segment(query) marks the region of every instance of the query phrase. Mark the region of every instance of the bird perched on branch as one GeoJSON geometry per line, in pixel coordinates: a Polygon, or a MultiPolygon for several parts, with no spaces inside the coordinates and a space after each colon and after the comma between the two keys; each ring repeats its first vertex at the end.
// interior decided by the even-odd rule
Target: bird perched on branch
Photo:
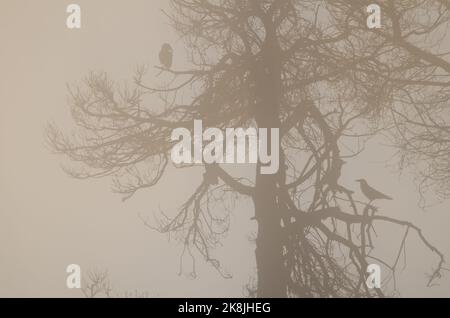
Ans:
{"type": "Polygon", "coordinates": [[[170,44],[166,43],[164,44],[163,44],[159,54],[159,59],[162,66],[167,69],[170,69],[172,65],[173,57],[173,50],[170,44]]]}
{"type": "Polygon", "coordinates": [[[323,182],[327,183],[331,188],[336,189],[339,187],[338,184],[339,179],[341,176],[341,172],[343,165],[347,163],[343,160],[339,158],[334,158],[330,167],[328,171],[324,177],[323,182]]]}
{"type": "Polygon", "coordinates": [[[362,192],[370,201],[371,202],[375,200],[381,199],[392,200],[392,198],[380,192],[368,185],[367,181],[364,179],[355,180],[360,183],[361,190],[362,192]]]}

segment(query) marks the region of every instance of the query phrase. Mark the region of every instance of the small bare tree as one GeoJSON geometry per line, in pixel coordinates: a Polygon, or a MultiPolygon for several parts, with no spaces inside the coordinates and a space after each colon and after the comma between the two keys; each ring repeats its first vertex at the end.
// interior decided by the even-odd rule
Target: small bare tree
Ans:
{"type": "Polygon", "coordinates": [[[90,298],[102,297],[107,298],[111,298],[113,289],[109,277],[108,272],[104,271],[92,270],[87,273],[87,279],[83,283],[81,290],[85,296],[85,297],[90,298]]]}
{"type": "Polygon", "coordinates": [[[84,280],[81,290],[84,296],[88,298],[149,298],[149,292],[136,289],[132,291],[115,291],[110,280],[108,271],[102,271],[95,269],[97,270],[90,270],[87,274],[87,279],[84,280]]]}

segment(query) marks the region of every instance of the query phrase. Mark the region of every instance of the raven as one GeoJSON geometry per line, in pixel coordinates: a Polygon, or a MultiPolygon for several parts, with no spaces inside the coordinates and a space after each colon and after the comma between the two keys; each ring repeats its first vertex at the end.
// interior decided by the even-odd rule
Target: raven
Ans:
{"type": "Polygon", "coordinates": [[[163,44],[159,54],[159,59],[162,66],[167,69],[170,69],[172,65],[173,55],[173,50],[170,44],[166,43],[164,44],[163,44]]]}

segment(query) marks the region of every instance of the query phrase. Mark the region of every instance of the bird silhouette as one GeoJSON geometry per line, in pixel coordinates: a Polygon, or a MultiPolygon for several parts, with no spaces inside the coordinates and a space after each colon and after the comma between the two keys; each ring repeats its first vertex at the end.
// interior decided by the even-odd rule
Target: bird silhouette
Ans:
{"type": "Polygon", "coordinates": [[[162,45],[159,55],[159,59],[162,66],[167,69],[170,69],[172,65],[173,57],[173,50],[170,44],[166,43],[162,45]]]}
{"type": "Polygon", "coordinates": [[[332,162],[331,166],[324,178],[323,181],[324,182],[330,185],[331,187],[336,188],[338,187],[338,183],[339,179],[341,176],[341,172],[343,165],[347,163],[343,160],[339,158],[334,158],[332,162]]]}
{"type": "Polygon", "coordinates": [[[364,179],[355,180],[360,183],[361,190],[362,192],[370,201],[371,202],[375,200],[381,199],[392,200],[392,198],[382,193],[368,185],[367,181],[364,179]]]}

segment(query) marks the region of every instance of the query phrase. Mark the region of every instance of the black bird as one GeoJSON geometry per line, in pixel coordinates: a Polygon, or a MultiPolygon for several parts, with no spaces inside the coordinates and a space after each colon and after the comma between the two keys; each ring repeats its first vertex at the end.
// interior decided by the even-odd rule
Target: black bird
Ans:
{"type": "Polygon", "coordinates": [[[336,192],[343,193],[349,193],[347,194],[354,193],[339,184],[339,180],[341,176],[341,172],[343,165],[347,163],[343,160],[337,157],[335,157],[332,161],[330,167],[329,167],[320,183],[320,186],[324,184],[328,185],[328,189],[332,191],[333,194],[336,194],[336,192]]]}
{"type": "Polygon", "coordinates": [[[162,66],[167,69],[170,69],[172,65],[173,57],[173,50],[170,44],[166,43],[164,44],[163,44],[159,54],[159,59],[162,66]]]}
{"type": "Polygon", "coordinates": [[[347,163],[343,160],[339,158],[333,158],[331,166],[324,178],[323,181],[324,182],[328,184],[333,188],[339,188],[338,183],[339,179],[341,175],[341,172],[343,165],[347,163]]]}
{"type": "Polygon", "coordinates": [[[380,192],[368,185],[367,181],[364,179],[355,180],[360,183],[361,190],[362,192],[370,201],[371,202],[375,200],[380,199],[392,200],[392,198],[380,192]]]}

